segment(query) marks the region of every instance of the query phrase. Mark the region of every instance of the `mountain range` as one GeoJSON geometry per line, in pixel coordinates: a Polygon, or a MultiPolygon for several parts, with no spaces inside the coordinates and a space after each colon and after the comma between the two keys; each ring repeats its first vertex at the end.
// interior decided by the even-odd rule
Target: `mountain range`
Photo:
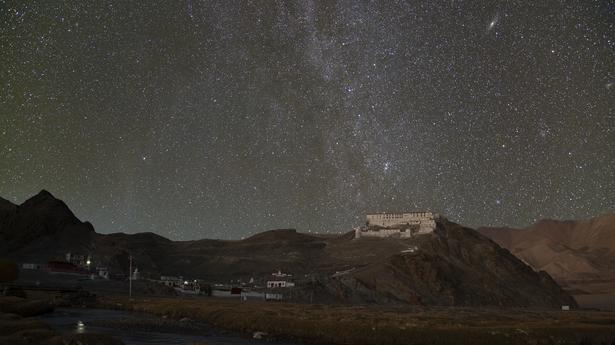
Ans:
{"type": "Polygon", "coordinates": [[[127,273],[129,254],[144,276],[157,279],[162,274],[202,279],[215,283],[260,278],[279,270],[293,274],[297,284],[294,298],[300,301],[314,298],[319,302],[439,305],[459,306],[558,307],[562,305],[576,306],[576,302],[545,272],[534,269],[491,240],[472,229],[445,220],[439,221],[434,232],[409,239],[389,238],[367,238],[355,239],[353,233],[323,236],[304,234],[291,229],[270,230],[238,241],[219,240],[173,241],[152,233],[124,234],[97,234],[91,224],[79,220],[64,203],[46,191],[42,191],[18,206],[0,198],[0,255],[19,262],[45,263],[51,258],[62,256],[67,252],[91,255],[93,264],[108,266],[112,271],[127,273]]]}

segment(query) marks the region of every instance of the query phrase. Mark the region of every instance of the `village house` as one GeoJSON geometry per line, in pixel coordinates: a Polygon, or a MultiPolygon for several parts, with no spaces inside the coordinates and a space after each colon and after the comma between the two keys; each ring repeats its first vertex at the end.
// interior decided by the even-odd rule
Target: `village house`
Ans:
{"type": "Polygon", "coordinates": [[[59,274],[82,275],[89,275],[89,273],[86,269],[77,266],[72,263],[63,261],[49,261],[44,268],[45,271],[51,274],[59,274]]]}
{"type": "Polygon", "coordinates": [[[292,282],[284,281],[267,281],[267,288],[280,288],[293,287],[296,285],[292,282]]]}
{"type": "Polygon", "coordinates": [[[282,294],[278,293],[266,293],[265,296],[265,300],[268,301],[282,301],[284,298],[282,294]]]}
{"type": "Polygon", "coordinates": [[[290,274],[282,273],[279,269],[279,271],[271,274],[270,278],[266,281],[266,285],[268,289],[277,288],[283,288],[294,287],[295,285],[292,279],[292,275],[290,274]]]}
{"type": "Polygon", "coordinates": [[[31,270],[38,270],[40,269],[40,265],[39,264],[31,263],[23,263],[22,265],[22,269],[31,270]]]}
{"type": "Polygon", "coordinates": [[[201,294],[201,287],[198,281],[199,280],[192,280],[190,281],[186,280],[181,283],[180,287],[175,287],[175,290],[183,294],[189,294],[196,295],[201,294]]]}
{"type": "Polygon", "coordinates": [[[109,271],[108,267],[100,266],[98,267],[96,267],[96,271],[99,277],[103,278],[104,279],[109,279],[109,271]]]}
{"type": "Polygon", "coordinates": [[[178,277],[174,276],[161,276],[160,278],[160,282],[165,285],[171,287],[176,287],[178,288],[182,286],[183,281],[183,277],[181,276],[178,277]]]}
{"type": "Polygon", "coordinates": [[[65,256],[65,261],[74,265],[80,268],[89,268],[89,267],[91,263],[91,258],[89,255],[75,254],[68,252],[65,256]]]}
{"type": "Polygon", "coordinates": [[[410,212],[408,213],[381,213],[367,214],[365,227],[355,228],[355,238],[368,237],[376,237],[383,238],[388,237],[409,238],[418,235],[427,234],[433,232],[436,228],[436,220],[440,218],[440,215],[430,212],[410,212]]]}

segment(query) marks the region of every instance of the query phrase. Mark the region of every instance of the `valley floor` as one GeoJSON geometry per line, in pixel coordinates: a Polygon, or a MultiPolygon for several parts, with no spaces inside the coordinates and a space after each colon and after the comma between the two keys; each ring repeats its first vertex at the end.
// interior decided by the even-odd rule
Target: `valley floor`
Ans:
{"type": "Polygon", "coordinates": [[[316,305],[229,300],[210,298],[162,298],[140,297],[129,301],[126,297],[109,296],[100,298],[99,307],[129,310],[150,313],[171,318],[187,318],[208,323],[214,326],[247,334],[264,332],[273,339],[291,339],[314,343],[349,344],[566,344],[615,344],[615,312],[587,311],[582,310],[566,311],[522,309],[417,307],[409,306],[368,306],[316,305]]]}

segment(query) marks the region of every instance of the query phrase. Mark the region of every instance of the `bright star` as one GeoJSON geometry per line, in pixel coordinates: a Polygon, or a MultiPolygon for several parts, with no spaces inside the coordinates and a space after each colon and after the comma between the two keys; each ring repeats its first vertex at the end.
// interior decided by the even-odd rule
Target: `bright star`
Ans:
{"type": "Polygon", "coordinates": [[[385,162],[384,165],[383,169],[385,173],[386,172],[390,169],[390,162],[385,162]]]}
{"type": "Polygon", "coordinates": [[[498,24],[499,20],[499,15],[496,15],[488,25],[487,30],[488,32],[492,30],[495,26],[496,25],[498,24]]]}

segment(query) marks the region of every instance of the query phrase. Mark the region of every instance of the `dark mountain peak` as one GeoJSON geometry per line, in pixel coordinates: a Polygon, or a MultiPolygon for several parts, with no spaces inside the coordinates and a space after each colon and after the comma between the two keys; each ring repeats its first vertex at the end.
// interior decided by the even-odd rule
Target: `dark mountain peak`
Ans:
{"type": "Polygon", "coordinates": [[[250,242],[261,241],[303,241],[314,240],[315,238],[307,234],[297,232],[296,229],[275,229],[256,234],[242,241],[250,242]]]}
{"type": "Polygon", "coordinates": [[[41,190],[38,194],[34,195],[19,206],[20,212],[35,213],[53,218],[64,223],[81,223],[66,204],[61,200],[56,198],[49,192],[45,190],[41,190]]]}
{"type": "Polygon", "coordinates": [[[0,232],[4,240],[0,244],[0,251],[30,253],[38,253],[48,255],[57,255],[67,250],[77,250],[87,247],[91,241],[91,237],[95,235],[94,227],[89,223],[84,223],[80,221],[63,201],[56,198],[48,191],[43,190],[18,206],[14,206],[13,211],[0,212],[0,232]]]}
{"type": "Polygon", "coordinates": [[[82,223],[85,229],[89,232],[90,232],[94,233],[95,231],[94,225],[89,222],[90,221],[86,221],[82,223]]]}
{"type": "Polygon", "coordinates": [[[0,198],[0,204],[7,204],[16,205],[14,204],[10,201],[1,197],[0,198]]]}
{"type": "Polygon", "coordinates": [[[0,197],[0,212],[5,211],[14,210],[17,206],[8,200],[4,199],[5,198],[0,197]]]}
{"type": "Polygon", "coordinates": [[[165,237],[153,232],[140,232],[142,233],[138,233],[134,234],[135,238],[142,238],[149,239],[153,241],[167,242],[171,242],[171,240],[165,237]]]}
{"type": "Polygon", "coordinates": [[[107,234],[102,236],[107,238],[111,240],[124,241],[131,241],[137,243],[143,244],[152,243],[168,243],[173,242],[167,238],[152,232],[142,232],[133,234],[129,234],[121,232],[107,234]]]}
{"type": "Polygon", "coordinates": [[[57,199],[48,191],[43,189],[38,193],[26,200],[22,205],[29,204],[38,204],[43,202],[52,201],[59,201],[59,199],[57,199]]]}
{"type": "Polygon", "coordinates": [[[4,231],[6,227],[4,224],[11,216],[11,215],[15,214],[18,206],[9,201],[0,197],[0,236],[4,231]]]}
{"type": "Polygon", "coordinates": [[[54,198],[54,196],[48,191],[44,189],[42,189],[37,195],[37,196],[46,197],[50,197],[54,198]]]}

